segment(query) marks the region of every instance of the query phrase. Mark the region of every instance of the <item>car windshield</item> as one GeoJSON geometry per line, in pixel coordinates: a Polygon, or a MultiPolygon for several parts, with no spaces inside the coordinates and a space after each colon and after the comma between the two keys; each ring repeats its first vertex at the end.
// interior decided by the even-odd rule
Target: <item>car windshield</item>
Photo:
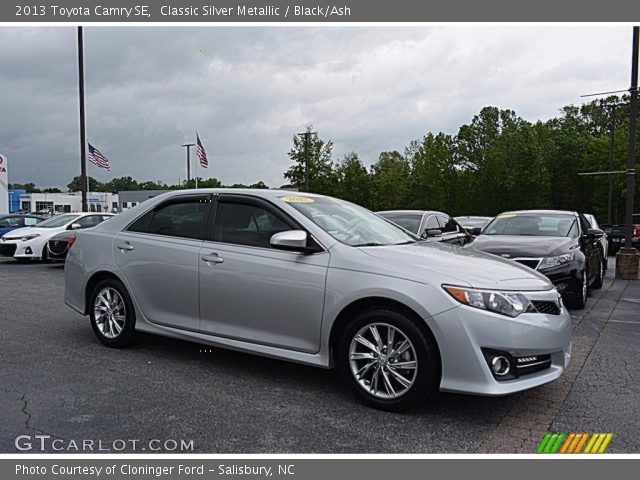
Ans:
{"type": "Polygon", "coordinates": [[[564,237],[569,235],[576,220],[572,215],[564,214],[505,213],[497,216],[484,230],[482,234],[489,235],[511,235],[534,236],[551,236],[564,237]]]}
{"type": "Polygon", "coordinates": [[[73,221],[79,217],[79,215],[60,215],[47,220],[38,224],[37,227],[40,228],[55,228],[62,227],[73,221]]]}
{"type": "Polygon", "coordinates": [[[465,227],[483,227],[488,222],[489,218],[481,217],[455,217],[455,220],[460,224],[465,227]]]}
{"type": "Polygon", "coordinates": [[[422,218],[423,215],[420,213],[401,213],[383,212],[377,213],[384,218],[389,220],[398,225],[414,233],[418,233],[422,218]]]}
{"type": "Polygon", "coordinates": [[[418,237],[407,232],[370,211],[351,203],[336,199],[324,197],[289,196],[280,198],[297,210],[339,241],[351,246],[371,246],[394,245],[413,243],[420,240],[418,237]]]}

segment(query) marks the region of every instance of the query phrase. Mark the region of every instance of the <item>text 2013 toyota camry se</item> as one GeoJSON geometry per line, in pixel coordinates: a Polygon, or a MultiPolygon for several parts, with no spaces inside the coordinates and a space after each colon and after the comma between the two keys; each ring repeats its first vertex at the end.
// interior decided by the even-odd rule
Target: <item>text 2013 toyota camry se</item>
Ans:
{"type": "Polygon", "coordinates": [[[149,200],[89,230],[79,232],[67,256],[65,272],[65,302],[75,310],[89,317],[94,333],[106,346],[121,347],[132,343],[138,330],[325,368],[338,366],[357,394],[372,406],[390,410],[404,410],[421,402],[435,390],[502,396],[557,380],[569,363],[571,348],[571,322],[556,290],[547,278],[530,269],[484,253],[424,241],[360,206],[329,197],[272,190],[211,189],[171,192],[149,200]]]}

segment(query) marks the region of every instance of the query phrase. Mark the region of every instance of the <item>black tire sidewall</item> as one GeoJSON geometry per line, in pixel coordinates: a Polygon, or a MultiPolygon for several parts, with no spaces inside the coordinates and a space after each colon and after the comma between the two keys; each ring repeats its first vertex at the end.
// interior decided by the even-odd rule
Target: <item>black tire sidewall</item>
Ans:
{"type": "Polygon", "coordinates": [[[135,311],[130,297],[125,287],[119,280],[113,279],[106,279],[101,281],[96,285],[91,294],[89,304],[89,316],[92,329],[94,333],[97,337],[104,345],[115,348],[120,348],[128,346],[134,341],[136,336],[135,327],[135,311]],[[106,287],[110,287],[118,291],[124,301],[126,310],[125,323],[123,330],[116,338],[111,339],[104,336],[100,331],[96,323],[93,306],[98,293],[106,287]]]}
{"type": "Polygon", "coordinates": [[[368,310],[357,315],[345,329],[338,345],[338,365],[345,380],[350,386],[360,400],[375,408],[390,411],[404,411],[415,407],[425,401],[427,397],[438,390],[441,378],[441,368],[440,357],[437,345],[430,332],[425,332],[417,326],[415,322],[401,312],[382,308],[368,310]],[[374,323],[387,323],[399,329],[412,343],[416,353],[418,364],[417,376],[411,389],[400,397],[392,400],[379,399],[366,392],[358,383],[351,372],[349,358],[349,349],[353,338],[358,331],[365,326],[374,323]]]}

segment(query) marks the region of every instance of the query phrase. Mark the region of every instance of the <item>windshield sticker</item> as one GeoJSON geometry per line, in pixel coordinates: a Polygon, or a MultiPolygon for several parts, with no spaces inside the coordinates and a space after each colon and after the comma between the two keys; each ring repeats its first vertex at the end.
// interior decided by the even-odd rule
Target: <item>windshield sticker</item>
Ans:
{"type": "Polygon", "coordinates": [[[287,197],[281,197],[280,199],[285,202],[290,203],[313,203],[314,201],[312,198],[300,196],[289,196],[287,197]]]}
{"type": "Polygon", "coordinates": [[[515,214],[501,214],[496,217],[498,218],[512,218],[518,216],[515,214]]]}

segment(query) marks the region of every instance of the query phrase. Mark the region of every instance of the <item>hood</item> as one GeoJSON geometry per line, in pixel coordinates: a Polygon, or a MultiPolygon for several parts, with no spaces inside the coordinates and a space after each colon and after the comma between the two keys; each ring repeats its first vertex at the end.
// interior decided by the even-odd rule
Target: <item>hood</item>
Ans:
{"type": "Polygon", "coordinates": [[[15,229],[5,234],[6,237],[12,239],[17,238],[21,238],[22,236],[29,235],[37,234],[43,236],[49,236],[59,232],[67,227],[51,228],[39,228],[36,226],[32,227],[26,227],[15,229]]]}
{"type": "Polygon", "coordinates": [[[575,243],[575,239],[570,237],[557,237],[513,235],[480,235],[466,248],[478,250],[496,255],[509,255],[509,258],[522,257],[540,257],[561,255],[569,252],[571,246],[575,243]]]}
{"type": "Polygon", "coordinates": [[[487,254],[472,250],[440,243],[426,242],[419,242],[414,244],[395,246],[373,247],[361,247],[360,250],[382,262],[388,267],[392,265],[406,273],[408,278],[420,278],[430,283],[446,283],[479,288],[511,290],[547,290],[552,288],[550,281],[544,276],[522,265],[487,254]]]}

